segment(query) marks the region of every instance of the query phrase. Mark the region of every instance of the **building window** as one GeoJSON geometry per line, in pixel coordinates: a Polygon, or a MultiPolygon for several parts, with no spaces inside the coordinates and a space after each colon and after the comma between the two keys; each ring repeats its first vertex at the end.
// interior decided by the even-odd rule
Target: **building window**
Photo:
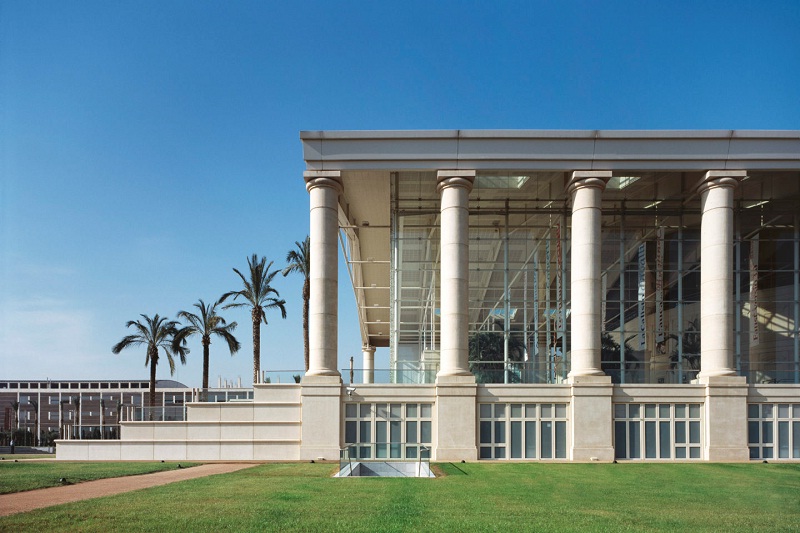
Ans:
{"type": "Polygon", "coordinates": [[[748,404],[748,442],[751,459],[800,459],[800,404],[748,404]]]}
{"type": "Polygon", "coordinates": [[[486,459],[560,459],[567,457],[567,404],[558,404],[486,403],[479,405],[479,458],[486,459]]]}
{"type": "Polygon", "coordinates": [[[615,432],[614,439],[615,459],[702,459],[702,441],[701,404],[653,404],[615,404],[614,409],[615,420],[614,424],[615,432]]]}
{"type": "Polygon", "coordinates": [[[419,404],[415,403],[404,404],[398,403],[348,403],[345,407],[345,443],[355,445],[357,458],[367,459],[371,458],[382,459],[415,459],[428,456],[429,446],[432,441],[432,404],[428,403],[419,404]]]}

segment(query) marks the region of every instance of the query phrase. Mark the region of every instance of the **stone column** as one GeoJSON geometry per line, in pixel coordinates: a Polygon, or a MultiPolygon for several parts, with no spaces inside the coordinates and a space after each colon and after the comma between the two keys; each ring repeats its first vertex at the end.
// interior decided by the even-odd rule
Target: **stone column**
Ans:
{"type": "Polygon", "coordinates": [[[475,171],[438,171],[437,191],[441,194],[441,208],[440,231],[441,237],[440,296],[441,300],[440,361],[440,369],[437,375],[437,380],[444,378],[451,381],[458,381],[469,377],[473,383],[474,379],[469,369],[468,360],[469,262],[468,199],[475,177],[475,171]]]}
{"type": "Polygon", "coordinates": [[[733,191],[739,181],[746,176],[746,171],[708,171],[698,186],[702,208],[700,253],[701,279],[701,370],[697,378],[716,376],[735,376],[734,353],[733,249],[733,191]]]}
{"type": "Polygon", "coordinates": [[[362,379],[363,383],[368,384],[374,383],[374,362],[375,346],[366,345],[362,347],[363,361],[362,367],[363,377],[362,379]]]}
{"type": "Polygon", "coordinates": [[[304,175],[310,198],[310,291],[309,314],[309,368],[305,376],[329,376],[341,379],[337,366],[338,289],[338,198],[343,189],[339,171],[306,171],[304,175]]]}
{"type": "Polygon", "coordinates": [[[571,370],[568,376],[571,382],[586,376],[604,376],[601,366],[601,254],[601,196],[606,184],[612,175],[611,171],[574,171],[568,184],[568,192],[572,197],[571,254],[571,370]]]}

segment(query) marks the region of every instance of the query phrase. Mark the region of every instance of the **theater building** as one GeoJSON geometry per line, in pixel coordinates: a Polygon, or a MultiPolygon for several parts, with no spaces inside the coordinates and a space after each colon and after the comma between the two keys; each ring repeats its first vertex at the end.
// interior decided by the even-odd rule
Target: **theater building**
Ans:
{"type": "MultiPolygon", "coordinates": [[[[310,368],[298,385],[255,384],[253,401],[212,407],[189,404],[187,421],[166,431],[159,423],[125,422],[111,457],[139,454],[204,459],[333,459],[346,444],[357,444],[362,457],[417,458],[421,446],[431,446],[433,460],[704,460],[709,461],[800,460],[800,131],[468,131],[301,132],[310,204],[311,251],[310,368]],[[340,333],[361,336],[363,364],[343,381],[338,362],[338,249],[341,242],[356,298],[360,329],[340,333]],[[375,368],[375,348],[388,349],[388,368],[375,368]],[[219,431],[228,423],[238,431],[219,431]]],[[[80,443],[69,442],[59,457],[76,458],[80,443]]]]}

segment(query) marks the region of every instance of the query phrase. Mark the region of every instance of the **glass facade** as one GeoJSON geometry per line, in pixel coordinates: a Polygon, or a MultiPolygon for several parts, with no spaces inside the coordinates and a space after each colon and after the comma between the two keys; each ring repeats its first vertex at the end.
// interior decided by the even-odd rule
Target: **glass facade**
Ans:
{"type": "MultiPolygon", "coordinates": [[[[570,371],[570,203],[564,190],[568,172],[499,171],[478,173],[469,200],[469,362],[479,383],[561,383],[570,371]]],[[[700,261],[701,199],[694,192],[702,172],[615,172],[602,195],[602,235],[601,258],[602,311],[601,366],[615,383],[689,383],[700,371],[700,261]]],[[[734,262],[731,298],[735,305],[735,362],[737,372],[751,383],[800,383],[800,233],[797,228],[800,175],[796,172],[753,172],[734,190],[734,262]]],[[[391,177],[391,365],[396,382],[433,382],[439,358],[439,217],[440,203],[435,172],[396,172],[391,177]]]]}

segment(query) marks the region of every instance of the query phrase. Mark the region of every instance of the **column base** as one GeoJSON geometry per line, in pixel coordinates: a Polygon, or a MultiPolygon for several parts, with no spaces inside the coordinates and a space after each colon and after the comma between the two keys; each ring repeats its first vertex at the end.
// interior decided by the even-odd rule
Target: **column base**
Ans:
{"type": "Polygon", "coordinates": [[[342,386],[340,377],[330,376],[305,376],[301,383],[301,437],[300,460],[338,460],[341,446],[341,406],[342,386]]]}
{"type": "Polygon", "coordinates": [[[701,376],[695,381],[706,386],[704,409],[705,423],[705,460],[717,462],[749,461],[749,452],[747,438],[747,425],[746,420],[748,387],[745,376],[701,376]]]}
{"type": "Polygon", "coordinates": [[[477,414],[476,410],[477,390],[474,376],[445,376],[437,377],[436,396],[436,433],[433,459],[437,461],[476,461],[478,457],[476,428],[477,414]],[[453,381],[448,378],[463,378],[453,381]],[[471,382],[466,379],[471,377],[471,382]]]}
{"type": "Polygon", "coordinates": [[[571,419],[572,434],[570,454],[570,460],[578,462],[613,462],[615,455],[613,444],[613,410],[612,399],[613,387],[610,375],[569,376],[568,381],[571,385],[571,419]]]}

